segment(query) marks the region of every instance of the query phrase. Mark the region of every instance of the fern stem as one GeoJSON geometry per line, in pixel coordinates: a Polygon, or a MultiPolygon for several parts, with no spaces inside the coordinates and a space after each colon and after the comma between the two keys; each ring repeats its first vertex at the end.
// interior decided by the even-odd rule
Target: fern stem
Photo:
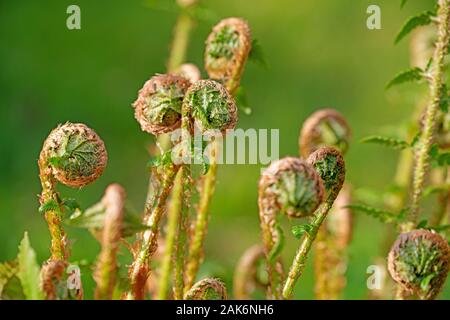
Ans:
{"type": "Polygon", "coordinates": [[[281,296],[280,287],[283,281],[284,274],[283,269],[279,255],[279,251],[281,246],[283,235],[276,219],[276,216],[273,211],[268,211],[264,210],[264,206],[260,205],[260,226],[267,263],[268,283],[268,298],[279,300],[281,296]]]}
{"type": "Polygon", "coordinates": [[[165,248],[162,259],[161,266],[161,273],[158,288],[159,290],[157,298],[160,300],[166,300],[169,296],[169,287],[172,270],[174,255],[174,248],[176,244],[177,230],[180,220],[182,197],[182,190],[181,185],[179,182],[182,176],[181,170],[180,170],[174,180],[174,187],[172,191],[169,208],[168,209],[168,220],[167,231],[165,241],[165,248]]]}
{"type": "MultiPolygon", "coordinates": [[[[151,224],[151,228],[148,232],[144,233],[142,246],[137,259],[131,268],[130,273],[132,288],[126,297],[129,299],[143,298],[145,282],[143,279],[147,280],[148,264],[147,260],[156,251],[157,243],[159,221],[161,217],[168,195],[173,186],[175,175],[179,168],[172,168],[165,173],[166,179],[161,187],[161,189],[156,197],[152,196],[152,177],[150,178],[146,202],[147,219],[151,224]],[[151,203],[156,200],[158,201],[154,206],[150,214],[151,203]]],[[[174,72],[185,60],[190,33],[194,25],[194,21],[183,6],[182,11],[177,19],[176,25],[174,29],[173,38],[168,60],[167,67],[168,72],[174,72]]],[[[163,270],[163,277],[161,281],[162,286],[159,292],[159,299],[167,296],[168,277],[167,270],[171,270],[171,262],[166,261],[163,270]]],[[[167,136],[163,135],[157,138],[164,150],[170,145],[170,141],[167,136]]],[[[166,246],[165,259],[172,256],[171,248],[166,246]]],[[[196,4],[196,2],[189,6],[191,7],[196,4]]]]}
{"type": "Polygon", "coordinates": [[[116,282],[118,266],[117,261],[117,253],[119,249],[120,241],[122,235],[125,200],[125,190],[119,185],[111,185],[108,188],[102,201],[106,208],[106,212],[102,234],[101,243],[101,251],[98,257],[94,274],[94,279],[97,284],[95,291],[95,299],[100,300],[109,300],[112,298],[114,289],[116,282]]]}
{"type": "MultiPolygon", "coordinates": [[[[207,233],[209,216],[209,205],[214,193],[217,173],[217,164],[213,155],[210,165],[209,170],[204,179],[201,191],[201,196],[199,202],[199,207],[197,213],[193,234],[189,247],[189,253],[186,270],[186,284],[184,289],[185,293],[194,285],[201,262],[203,259],[203,244],[207,233]]],[[[214,147],[216,147],[216,143],[214,141],[214,147]]]]}
{"type": "MultiPolygon", "coordinates": [[[[57,260],[66,261],[67,257],[66,250],[66,238],[64,230],[62,226],[62,218],[55,209],[50,209],[45,212],[45,218],[47,222],[51,238],[51,260],[57,260]]],[[[53,200],[59,205],[60,204],[59,197],[55,190],[55,186],[56,182],[52,175],[49,173],[44,159],[40,159],[39,161],[40,179],[42,187],[42,192],[39,199],[41,206],[53,200]]]]}
{"type": "Polygon", "coordinates": [[[332,241],[337,239],[330,236],[326,220],[318,231],[317,237],[314,243],[314,249],[315,257],[314,262],[315,284],[315,296],[317,300],[335,300],[340,299],[343,290],[345,286],[346,278],[345,279],[346,250],[342,248],[338,248],[336,243],[332,241]]]}
{"type": "Polygon", "coordinates": [[[179,222],[177,226],[176,235],[175,255],[174,278],[174,298],[177,300],[182,300],[184,295],[185,281],[185,272],[186,254],[188,242],[189,211],[191,179],[190,176],[190,165],[185,165],[180,170],[179,177],[180,181],[175,183],[177,187],[181,185],[179,197],[179,202],[177,211],[179,216],[179,222]]]}
{"type": "Polygon", "coordinates": [[[443,86],[445,67],[444,59],[448,52],[449,38],[449,16],[450,10],[448,0],[438,0],[439,7],[438,12],[438,38],[434,54],[433,67],[431,74],[430,93],[430,103],[426,111],[422,132],[416,153],[416,161],[413,176],[413,189],[411,203],[411,209],[408,218],[408,222],[402,226],[402,231],[405,232],[413,229],[417,223],[419,215],[421,198],[422,198],[425,181],[425,177],[429,166],[429,153],[433,143],[436,120],[436,115],[440,108],[443,86]]]}
{"type": "Polygon", "coordinates": [[[161,218],[165,210],[165,205],[172,188],[174,179],[179,167],[174,166],[170,166],[164,173],[162,177],[158,176],[159,183],[153,195],[147,200],[145,212],[144,223],[150,228],[144,232],[139,240],[139,250],[135,256],[135,260],[131,266],[129,272],[131,286],[130,291],[126,294],[126,299],[131,300],[140,300],[144,298],[145,292],[145,284],[149,275],[149,261],[157,249],[158,244],[159,226],[161,218]]]}
{"type": "Polygon", "coordinates": [[[302,241],[291,266],[283,287],[282,296],[283,299],[290,299],[293,294],[294,287],[298,278],[302,275],[306,264],[307,258],[314,241],[315,240],[319,229],[327,215],[333,204],[334,199],[329,199],[322,204],[319,208],[317,213],[311,225],[312,226],[311,230],[304,235],[302,241]]]}
{"type": "Polygon", "coordinates": [[[173,72],[185,61],[188,44],[191,31],[194,25],[194,21],[192,16],[187,13],[185,8],[182,8],[182,11],[177,19],[177,21],[174,30],[172,43],[167,64],[167,69],[169,73],[173,72]]]}

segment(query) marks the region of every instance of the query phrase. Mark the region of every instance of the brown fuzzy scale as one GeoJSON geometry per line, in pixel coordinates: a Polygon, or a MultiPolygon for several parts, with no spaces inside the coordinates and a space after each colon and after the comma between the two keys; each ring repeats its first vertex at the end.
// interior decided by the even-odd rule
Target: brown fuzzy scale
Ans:
{"type": "Polygon", "coordinates": [[[325,145],[320,126],[328,121],[334,121],[343,131],[343,136],[339,137],[344,143],[344,148],[340,148],[342,153],[345,153],[347,148],[348,142],[351,138],[351,130],[347,121],[340,113],[333,109],[322,109],[310,115],[304,123],[300,135],[299,142],[300,152],[302,157],[306,158],[313,152],[325,145]]]}
{"type": "Polygon", "coordinates": [[[205,68],[207,71],[210,78],[222,82],[232,94],[239,87],[242,74],[251,49],[252,42],[251,31],[246,21],[240,18],[232,17],[221,21],[213,28],[212,32],[208,37],[206,41],[205,60],[205,68]],[[227,27],[237,33],[238,39],[238,44],[232,51],[232,55],[230,59],[223,57],[219,58],[211,57],[209,53],[212,42],[216,39],[217,35],[222,29],[227,27]]]}
{"type": "Polygon", "coordinates": [[[203,132],[209,129],[216,130],[220,130],[224,135],[227,129],[235,129],[238,119],[237,107],[234,98],[230,94],[226,88],[218,82],[213,80],[199,80],[188,89],[185,100],[183,102],[183,109],[189,110],[196,123],[203,132]],[[196,109],[204,106],[193,105],[191,99],[192,95],[198,92],[208,92],[215,91],[219,93],[219,98],[218,100],[226,102],[229,119],[228,121],[222,123],[218,126],[211,128],[202,123],[202,119],[196,117],[196,109]]]}
{"type": "Polygon", "coordinates": [[[175,72],[175,74],[184,78],[188,80],[193,84],[201,79],[201,73],[197,66],[195,64],[189,63],[185,63],[180,66],[175,72]]]}
{"type": "Polygon", "coordinates": [[[67,267],[67,262],[60,260],[50,260],[44,264],[41,270],[41,288],[44,294],[46,300],[55,300],[58,298],[57,293],[57,287],[59,283],[64,280],[65,275],[65,271],[67,267]]]}
{"type": "Polygon", "coordinates": [[[227,300],[227,293],[226,288],[223,282],[217,279],[209,278],[201,280],[194,285],[185,295],[185,300],[227,300]]]}
{"type": "Polygon", "coordinates": [[[155,96],[157,94],[161,95],[161,91],[170,90],[171,86],[177,88],[180,92],[180,94],[184,94],[191,84],[188,79],[181,76],[169,74],[157,74],[147,81],[139,92],[137,100],[133,103],[133,107],[135,110],[135,118],[139,123],[142,130],[154,135],[161,135],[159,134],[170,132],[180,127],[181,123],[181,113],[175,115],[173,114],[159,123],[156,123],[149,119],[147,115],[151,108],[151,107],[148,103],[148,99],[155,96]]]}
{"type": "Polygon", "coordinates": [[[344,183],[346,170],[345,169],[345,162],[340,151],[333,147],[322,147],[315,151],[308,157],[307,162],[311,165],[315,167],[323,181],[326,190],[330,198],[334,201],[338,195],[344,183]],[[320,165],[325,163],[325,168],[320,165]],[[335,159],[335,163],[332,162],[332,159],[335,159]],[[330,167],[329,165],[334,165],[334,167],[330,167]],[[328,170],[323,172],[323,169],[328,170]],[[325,161],[330,161],[328,163],[325,161]]]}
{"type": "MultiPolygon", "coordinates": [[[[406,233],[400,234],[390,250],[388,257],[388,269],[391,276],[405,291],[411,294],[416,294],[423,299],[432,300],[438,295],[445,283],[450,267],[450,247],[446,239],[445,239],[437,233],[423,229],[419,229],[406,233]],[[430,291],[423,293],[420,287],[420,283],[409,282],[403,273],[398,270],[398,265],[399,261],[402,261],[406,245],[410,244],[417,245],[422,242],[429,242],[439,255],[432,262],[436,266],[438,261],[441,264],[438,273],[430,283],[431,290],[430,291]]],[[[417,266],[410,266],[414,268],[417,266]]]]}
{"type": "MultiPolygon", "coordinates": [[[[44,143],[40,156],[39,163],[41,171],[41,178],[45,175],[48,177],[52,176],[61,183],[72,188],[80,188],[93,182],[101,176],[105,169],[108,158],[107,152],[104,143],[98,135],[91,129],[85,125],[80,123],[67,123],[56,127],[50,134],[44,143]],[[77,175],[73,172],[68,172],[62,169],[52,165],[48,162],[52,157],[56,157],[59,149],[63,147],[63,144],[69,136],[80,136],[83,143],[95,146],[95,163],[90,169],[90,175],[77,175]]],[[[79,161],[77,158],[73,161],[79,161]]],[[[74,158],[78,157],[75,154],[74,158]]]]}

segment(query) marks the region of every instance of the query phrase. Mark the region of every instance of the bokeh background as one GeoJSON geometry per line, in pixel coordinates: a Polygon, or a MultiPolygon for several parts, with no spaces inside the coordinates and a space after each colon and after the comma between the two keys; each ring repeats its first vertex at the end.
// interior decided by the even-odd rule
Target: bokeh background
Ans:
{"type": "MultiPolygon", "coordinates": [[[[37,195],[40,191],[37,162],[42,143],[52,128],[65,121],[83,122],[94,128],[105,141],[109,154],[109,163],[105,173],[98,182],[81,190],[60,189],[64,195],[76,197],[84,208],[98,201],[108,183],[119,182],[127,189],[130,204],[142,211],[147,185],[146,164],[148,160],[148,149],[155,140],[141,131],[134,118],[131,106],[138,90],[151,75],[164,72],[177,11],[157,9],[144,0],[112,1],[0,1],[0,8],[0,193],[0,261],[14,258],[24,231],[29,231],[31,241],[41,262],[48,258],[49,236],[45,222],[38,212],[37,195]],[[81,7],[82,30],[71,31],[66,28],[66,7],[75,3],[81,7]]],[[[347,157],[348,179],[356,188],[367,187],[382,191],[391,183],[398,153],[383,148],[357,143],[361,137],[395,127],[410,116],[417,97],[409,87],[384,91],[385,84],[393,75],[409,66],[408,40],[394,47],[393,39],[406,18],[432,6],[433,1],[412,0],[400,11],[400,0],[304,0],[204,0],[204,18],[197,22],[188,50],[188,61],[202,66],[204,40],[215,23],[222,17],[239,16],[248,20],[254,35],[262,46],[269,67],[266,69],[249,62],[243,80],[253,112],[250,116],[240,115],[239,128],[280,128],[280,155],[298,155],[298,135],[303,121],[313,111],[323,107],[334,107],[345,115],[353,128],[354,140],[347,157]],[[382,30],[367,30],[366,25],[366,9],[372,3],[382,8],[382,30]]],[[[201,274],[220,275],[230,287],[234,265],[245,249],[259,241],[259,224],[257,210],[257,184],[261,167],[257,165],[222,165],[219,171],[217,190],[212,206],[212,217],[206,244],[206,260],[201,274]]],[[[381,225],[368,217],[357,215],[354,238],[349,255],[348,285],[344,297],[348,299],[363,299],[367,298],[366,271],[379,251],[383,234],[381,225]]],[[[68,233],[73,242],[72,260],[92,264],[100,247],[87,231],[68,228],[68,233]]],[[[313,276],[310,264],[297,288],[296,298],[313,299],[313,276]]],[[[292,255],[298,240],[287,232],[286,259],[292,255]]],[[[87,270],[82,274],[88,298],[94,284],[87,270]]],[[[130,260],[125,252],[122,257],[124,267],[130,260]]],[[[441,298],[450,298],[448,285],[441,298]]]]}

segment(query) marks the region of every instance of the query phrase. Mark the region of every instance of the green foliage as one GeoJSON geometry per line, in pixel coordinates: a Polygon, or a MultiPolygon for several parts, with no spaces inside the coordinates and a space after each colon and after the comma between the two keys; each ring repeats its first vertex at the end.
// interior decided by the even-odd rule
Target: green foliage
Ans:
{"type": "Polygon", "coordinates": [[[46,212],[51,211],[60,212],[60,208],[58,202],[52,199],[44,203],[39,207],[39,211],[41,214],[45,214],[46,212]]]}
{"type": "Polygon", "coordinates": [[[247,93],[245,88],[242,86],[240,86],[237,90],[235,96],[235,98],[237,106],[241,112],[242,111],[245,115],[250,115],[252,112],[252,110],[250,106],[249,106],[247,93]]]}
{"type": "Polygon", "coordinates": [[[407,2],[409,0],[401,0],[401,8],[403,8],[407,2]]]}
{"type": "Polygon", "coordinates": [[[297,225],[293,226],[291,230],[293,235],[298,239],[301,239],[305,233],[310,233],[314,228],[314,226],[310,224],[300,224],[302,225],[297,225]]]}
{"type": "Polygon", "coordinates": [[[432,299],[438,294],[443,283],[447,275],[448,254],[443,247],[445,242],[441,239],[437,240],[440,236],[420,230],[417,230],[412,233],[404,234],[400,241],[398,239],[391,252],[392,258],[392,266],[395,270],[396,276],[405,285],[422,299],[432,299]]]}
{"type": "Polygon", "coordinates": [[[410,147],[409,143],[403,140],[390,137],[378,136],[379,135],[375,136],[371,136],[364,138],[359,142],[364,143],[372,143],[381,145],[395,149],[400,150],[402,150],[410,147]]]}
{"type": "Polygon", "coordinates": [[[57,149],[52,150],[51,155],[47,160],[52,166],[65,172],[66,177],[71,180],[75,180],[80,177],[88,177],[94,174],[98,167],[100,159],[99,160],[100,147],[98,142],[94,139],[90,137],[85,133],[77,132],[64,132],[65,135],[57,149]]]}
{"type": "Polygon", "coordinates": [[[313,164],[317,172],[321,178],[327,191],[335,193],[337,195],[342,185],[342,174],[345,170],[337,155],[333,154],[327,154],[322,158],[316,160],[313,164]]]}
{"type": "Polygon", "coordinates": [[[450,185],[446,184],[442,184],[444,185],[431,185],[427,187],[424,191],[424,196],[429,196],[431,195],[450,191],[450,185]]]}
{"type": "MultiPolygon", "coordinates": [[[[15,261],[5,262],[0,264],[0,300],[9,299],[15,299],[14,293],[11,297],[11,292],[18,292],[22,293],[22,288],[21,290],[20,282],[17,278],[18,266],[17,260],[13,260],[15,261]],[[15,290],[14,287],[18,288],[18,290],[15,290]]],[[[21,295],[23,298],[23,294],[21,295]]]]}
{"type": "Polygon", "coordinates": [[[386,89],[388,89],[396,85],[402,84],[408,82],[417,82],[423,79],[424,77],[424,73],[422,69],[417,67],[416,68],[412,68],[402,72],[398,74],[386,85],[386,89]]]}
{"type": "MultiPolygon", "coordinates": [[[[103,229],[106,210],[105,206],[101,203],[98,203],[93,206],[89,208],[84,211],[77,209],[69,218],[64,221],[67,225],[78,228],[87,229],[95,235],[99,231],[103,229]]],[[[122,235],[124,237],[129,237],[134,235],[138,232],[145,231],[149,227],[142,224],[141,219],[138,215],[133,213],[127,207],[124,217],[122,235]]]]}
{"type": "Polygon", "coordinates": [[[64,199],[63,199],[61,204],[65,210],[64,213],[68,215],[70,215],[74,213],[77,209],[80,209],[80,205],[76,199],[70,198],[66,198],[64,199]]]}
{"type": "Polygon", "coordinates": [[[173,83],[167,86],[162,86],[164,85],[157,86],[157,92],[145,98],[145,103],[147,107],[144,109],[146,118],[151,123],[160,126],[172,126],[180,120],[182,103],[185,92],[185,88],[173,83]]]}
{"type": "Polygon", "coordinates": [[[215,36],[209,44],[207,48],[207,52],[208,56],[214,59],[224,58],[229,60],[233,57],[233,53],[235,49],[239,46],[239,35],[236,30],[227,25],[218,31],[215,36]]]}
{"type": "Polygon", "coordinates": [[[280,178],[277,184],[276,184],[271,187],[271,191],[277,196],[277,201],[281,207],[281,211],[290,214],[298,216],[306,216],[312,214],[321,199],[318,198],[317,182],[313,179],[311,179],[307,172],[303,171],[296,172],[294,171],[285,171],[280,173],[280,178]]]}
{"type": "Polygon", "coordinates": [[[226,127],[232,121],[232,117],[229,111],[228,106],[229,102],[222,92],[210,85],[206,84],[205,86],[192,92],[187,99],[192,109],[192,115],[194,119],[198,121],[202,129],[206,130],[211,129],[216,129],[221,130],[226,127]]]}
{"type": "Polygon", "coordinates": [[[57,213],[62,218],[65,214],[70,215],[80,208],[80,206],[78,202],[74,199],[70,198],[67,198],[62,200],[60,204],[56,201],[57,200],[52,199],[46,202],[39,207],[39,211],[42,215],[49,211],[53,211],[57,213]]]}
{"type": "Polygon", "coordinates": [[[165,167],[169,166],[173,164],[172,159],[172,150],[168,150],[156,156],[151,157],[149,161],[147,163],[147,169],[150,170],[151,168],[158,167],[165,167]]]}
{"type": "Polygon", "coordinates": [[[403,221],[405,217],[406,213],[408,209],[404,209],[398,214],[384,210],[384,209],[377,208],[360,204],[352,204],[345,207],[355,211],[355,212],[359,211],[367,214],[377,219],[383,223],[392,223],[396,224],[403,221]]]}
{"type": "Polygon", "coordinates": [[[265,69],[268,69],[268,65],[267,61],[265,57],[264,51],[260,43],[257,39],[253,39],[252,44],[251,50],[249,54],[249,60],[262,67],[265,69]]]}
{"type": "Polygon", "coordinates": [[[416,229],[425,229],[432,230],[438,233],[444,233],[450,230],[450,224],[441,225],[435,226],[429,226],[428,224],[428,220],[426,219],[424,219],[420,221],[415,228],[416,229]]]}
{"type": "Polygon", "coordinates": [[[432,18],[435,14],[431,11],[427,11],[412,17],[410,18],[409,18],[400,31],[397,36],[395,40],[395,44],[399,43],[400,41],[412,31],[416,28],[420,26],[424,26],[429,24],[432,22],[432,18]]]}
{"type": "Polygon", "coordinates": [[[439,150],[439,146],[437,144],[433,144],[429,154],[431,158],[434,165],[440,167],[446,166],[450,165],[450,152],[442,152],[439,150]]]}
{"type": "Polygon", "coordinates": [[[18,268],[17,275],[20,280],[23,290],[26,299],[33,300],[43,300],[43,294],[40,288],[40,268],[36,260],[36,255],[29,242],[28,234],[25,231],[24,237],[19,246],[19,251],[17,260],[18,262],[18,268]]]}

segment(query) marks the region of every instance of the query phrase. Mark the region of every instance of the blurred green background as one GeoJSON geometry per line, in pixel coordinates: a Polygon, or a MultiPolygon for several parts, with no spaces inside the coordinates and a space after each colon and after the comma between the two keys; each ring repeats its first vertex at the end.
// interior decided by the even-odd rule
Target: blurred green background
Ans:
{"type": "MultiPolygon", "coordinates": [[[[105,142],[109,153],[109,163],[105,173],[98,182],[81,190],[60,189],[64,195],[76,197],[84,208],[98,201],[108,183],[119,182],[126,188],[130,201],[136,209],[142,210],[147,186],[146,164],[148,160],[148,148],[155,140],[141,131],[134,117],[131,105],[143,83],[154,73],[163,73],[177,11],[152,9],[144,0],[113,1],[0,1],[0,147],[0,261],[14,258],[23,232],[27,230],[40,262],[48,258],[49,236],[45,222],[38,212],[37,195],[40,191],[37,162],[42,143],[52,128],[65,121],[83,122],[95,129],[105,142]],[[82,30],[71,31],[66,28],[66,7],[71,4],[80,5],[82,30]]],[[[280,128],[280,155],[298,155],[298,133],[304,120],[313,111],[323,107],[334,107],[348,118],[354,133],[354,142],[347,156],[348,180],[356,187],[364,186],[383,191],[390,183],[395,170],[396,152],[374,146],[358,144],[358,139],[380,131],[380,127],[394,126],[408,118],[413,109],[416,97],[396,89],[386,92],[383,87],[393,75],[409,66],[408,40],[394,47],[392,40],[406,18],[415,13],[431,8],[433,1],[412,0],[400,11],[400,0],[279,0],[206,0],[202,2],[209,12],[196,26],[188,49],[188,61],[202,66],[204,40],[215,23],[222,17],[239,16],[248,20],[254,35],[262,45],[269,68],[265,69],[249,62],[242,83],[246,88],[253,115],[240,115],[239,128],[280,128]],[[371,31],[366,28],[366,9],[371,4],[380,5],[382,12],[382,30],[371,31]]],[[[230,287],[234,265],[245,249],[259,241],[259,223],[257,211],[257,186],[260,170],[258,165],[222,165],[220,170],[216,194],[212,206],[212,217],[206,245],[206,260],[202,273],[210,272],[222,276],[230,287]]],[[[350,249],[348,280],[344,298],[363,299],[367,297],[366,270],[378,253],[383,234],[379,223],[367,217],[357,215],[354,239],[350,249]]],[[[94,261],[100,247],[86,230],[67,229],[73,244],[72,261],[94,261]]],[[[297,286],[297,298],[313,299],[313,270],[309,265],[304,277],[297,286]]],[[[292,256],[297,240],[287,232],[287,258],[292,256]]],[[[83,280],[89,297],[94,282],[85,271],[83,280]]],[[[450,298],[448,286],[441,298],[450,298]]],[[[125,253],[122,259],[124,264],[130,261],[125,253]]]]}

